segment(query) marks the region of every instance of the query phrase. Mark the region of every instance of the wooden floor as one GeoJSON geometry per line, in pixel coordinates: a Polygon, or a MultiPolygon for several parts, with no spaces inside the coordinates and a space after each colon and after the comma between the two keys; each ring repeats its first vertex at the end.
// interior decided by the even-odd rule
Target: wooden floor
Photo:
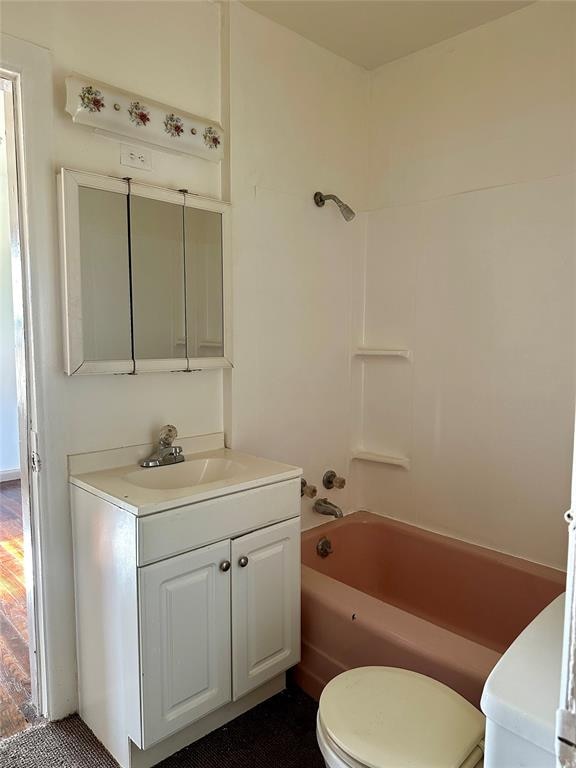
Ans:
{"type": "Polygon", "coordinates": [[[31,702],[30,672],[29,661],[26,592],[24,577],[24,562],[20,481],[0,482],[0,738],[4,738],[22,730],[36,720],[36,714],[31,702]]]}

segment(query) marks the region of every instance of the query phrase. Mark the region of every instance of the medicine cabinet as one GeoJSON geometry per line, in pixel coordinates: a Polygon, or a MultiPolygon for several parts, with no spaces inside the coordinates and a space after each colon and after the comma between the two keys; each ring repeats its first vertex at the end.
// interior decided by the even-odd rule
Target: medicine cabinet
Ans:
{"type": "Polygon", "coordinates": [[[181,371],[230,366],[230,288],[229,205],[224,202],[132,181],[62,168],[59,177],[60,225],[64,283],[64,313],[65,369],[67,374],[114,373],[136,373],[150,371],[181,371]]]}

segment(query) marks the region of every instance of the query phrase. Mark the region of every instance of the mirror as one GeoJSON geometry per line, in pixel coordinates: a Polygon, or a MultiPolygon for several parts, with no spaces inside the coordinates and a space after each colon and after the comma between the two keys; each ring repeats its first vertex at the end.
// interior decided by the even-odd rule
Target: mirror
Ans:
{"type": "Polygon", "coordinates": [[[125,300],[130,290],[129,256],[127,230],[127,196],[116,192],[82,187],[79,191],[79,220],[82,317],[82,336],[85,358],[90,361],[131,359],[131,354],[130,304],[125,300]]]}
{"type": "Polygon", "coordinates": [[[60,221],[64,276],[66,373],[132,373],[167,370],[187,370],[230,366],[227,354],[230,330],[227,323],[229,315],[228,208],[226,203],[142,184],[119,179],[63,169],[60,174],[60,221]]]}
{"type": "Polygon", "coordinates": [[[184,248],[184,237],[181,206],[149,198],[132,196],[130,204],[134,343],[134,359],[187,359],[186,342],[186,333],[184,248]]]}
{"type": "Polygon", "coordinates": [[[184,209],[184,226],[186,249],[186,321],[188,356],[192,358],[217,357],[223,356],[223,276],[222,249],[222,215],[216,212],[188,207],[184,209]]]}

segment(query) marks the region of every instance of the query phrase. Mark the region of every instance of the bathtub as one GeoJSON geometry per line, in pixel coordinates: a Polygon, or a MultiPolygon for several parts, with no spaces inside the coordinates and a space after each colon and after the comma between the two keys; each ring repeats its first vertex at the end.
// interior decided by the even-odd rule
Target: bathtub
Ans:
{"type": "Polygon", "coordinates": [[[397,666],[417,671],[445,683],[478,707],[484,682],[505,649],[545,606],[564,591],[565,573],[366,512],[358,512],[302,533],[302,661],[294,672],[296,683],[316,699],[323,688],[335,675],[351,667],[370,665],[397,666]],[[316,543],[324,536],[330,540],[333,552],[323,559],[317,554],[316,543]]]}

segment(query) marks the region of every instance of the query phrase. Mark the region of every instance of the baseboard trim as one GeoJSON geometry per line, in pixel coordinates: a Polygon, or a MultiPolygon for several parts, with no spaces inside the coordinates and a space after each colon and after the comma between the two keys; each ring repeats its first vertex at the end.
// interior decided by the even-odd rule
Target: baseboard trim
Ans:
{"type": "Polygon", "coordinates": [[[0,470],[0,483],[5,482],[16,480],[20,480],[21,476],[21,471],[18,467],[17,469],[0,470]]]}

